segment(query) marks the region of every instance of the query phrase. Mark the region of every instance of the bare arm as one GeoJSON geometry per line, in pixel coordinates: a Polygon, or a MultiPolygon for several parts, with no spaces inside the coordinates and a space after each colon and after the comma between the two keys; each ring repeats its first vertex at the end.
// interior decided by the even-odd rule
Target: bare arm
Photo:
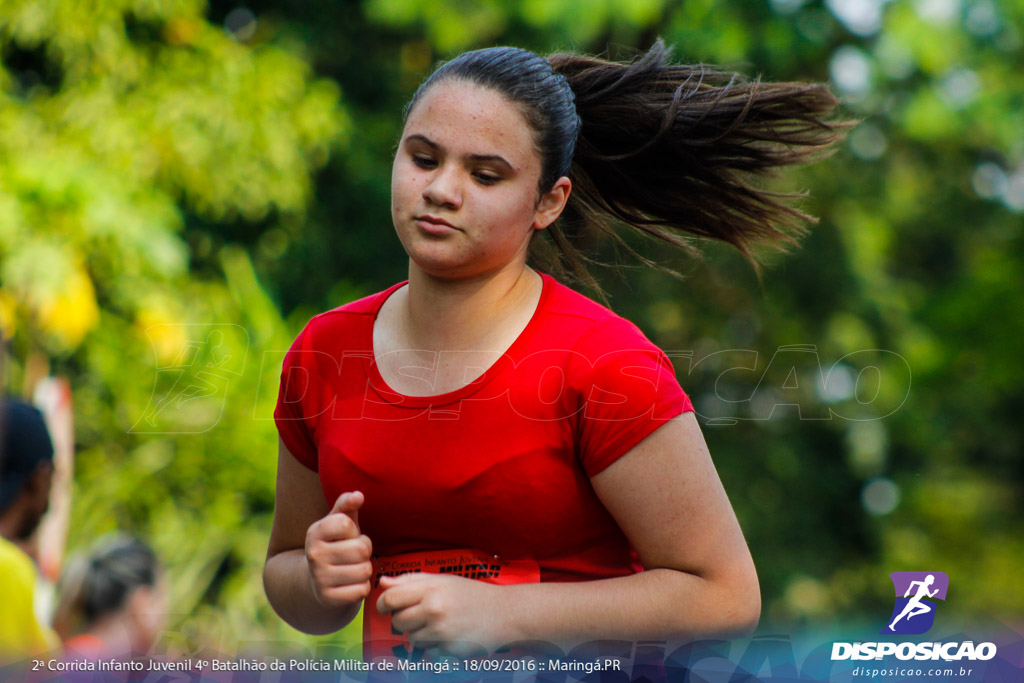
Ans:
{"type": "Polygon", "coordinates": [[[35,398],[44,415],[54,448],[54,473],[50,494],[48,511],[41,522],[35,537],[37,544],[39,566],[44,578],[53,585],[59,579],[64,558],[72,504],[72,487],[74,476],[74,428],[73,411],[70,387],[67,380],[62,378],[44,378],[35,389],[35,398]]]}
{"type": "Polygon", "coordinates": [[[279,451],[275,513],[263,575],[265,591],[273,608],[282,619],[303,632],[320,635],[337,631],[349,623],[356,616],[369,589],[371,545],[369,539],[359,533],[357,512],[363,501],[362,493],[344,493],[330,510],[324,502],[318,474],[301,465],[281,441],[279,451]]]}
{"type": "Polygon", "coordinates": [[[692,411],[665,425],[591,480],[596,492],[630,540],[647,571],[632,576],[597,582],[532,586],[533,599],[539,610],[545,601],[563,601],[572,593],[574,605],[553,611],[551,620],[531,620],[533,628],[525,627],[527,638],[575,632],[579,638],[599,637],[613,627],[629,638],[691,637],[698,635],[736,635],[752,631],[760,615],[760,594],[754,564],[692,411]]]}
{"type": "Polygon", "coordinates": [[[475,642],[489,648],[521,640],[573,643],[599,638],[643,639],[745,634],[753,629],[760,615],[760,595],[754,565],[693,413],[688,413],[662,427],[591,480],[595,490],[636,549],[647,571],[626,577],[577,583],[552,583],[493,586],[454,577],[418,575],[381,582],[390,587],[377,602],[382,611],[393,611],[393,623],[426,645],[455,641],[475,642]]]}

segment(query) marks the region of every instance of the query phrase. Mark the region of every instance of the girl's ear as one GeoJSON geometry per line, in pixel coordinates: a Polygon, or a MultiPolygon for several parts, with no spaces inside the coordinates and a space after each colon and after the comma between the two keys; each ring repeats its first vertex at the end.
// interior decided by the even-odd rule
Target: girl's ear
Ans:
{"type": "Polygon", "coordinates": [[[547,228],[561,215],[571,194],[572,184],[568,177],[563,176],[557,180],[551,190],[542,195],[537,207],[533,224],[534,229],[539,230],[547,228]]]}

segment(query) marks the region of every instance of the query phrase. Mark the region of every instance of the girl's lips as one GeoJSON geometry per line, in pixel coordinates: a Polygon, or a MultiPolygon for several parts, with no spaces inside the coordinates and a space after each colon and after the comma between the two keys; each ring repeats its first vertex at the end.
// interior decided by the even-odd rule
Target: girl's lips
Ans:
{"type": "Polygon", "coordinates": [[[457,228],[440,219],[430,216],[420,216],[416,218],[416,223],[423,232],[434,235],[444,235],[457,231],[457,228]]]}

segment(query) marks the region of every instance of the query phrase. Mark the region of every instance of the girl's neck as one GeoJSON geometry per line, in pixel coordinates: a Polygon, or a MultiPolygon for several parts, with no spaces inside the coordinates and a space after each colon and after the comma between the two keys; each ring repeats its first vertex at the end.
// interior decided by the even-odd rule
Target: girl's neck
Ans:
{"type": "Polygon", "coordinates": [[[477,349],[502,336],[503,324],[533,313],[539,300],[543,284],[539,274],[524,264],[515,264],[500,271],[475,278],[456,280],[443,280],[427,275],[413,265],[410,266],[409,285],[401,302],[401,316],[407,340],[418,348],[438,350],[477,349]]]}

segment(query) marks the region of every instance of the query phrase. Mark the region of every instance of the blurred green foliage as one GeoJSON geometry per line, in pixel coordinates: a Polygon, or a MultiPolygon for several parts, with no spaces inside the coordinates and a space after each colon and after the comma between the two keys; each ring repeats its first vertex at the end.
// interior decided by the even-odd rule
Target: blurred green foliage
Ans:
{"type": "Polygon", "coordinates": [[[713,244],[699,263],[637,241],[637,249],[687,274],[683,281],[637,266],[605,244],[594,245],[597,257],[626,265],[598,272],[617,312],[635,321],[673,357],[682,385],[694,399],[711,449],[758,563],[768,624],[822,625],[889,612],[892,570],[939,569],[950,575],[955,591],[942,614],[1020,622],[1024,604],[1014,573],[1024,552],[1023,365],[1019,359],[1024,330],[1024,235],[1024,6],[990,0],[690,2],[369,0],[363,2],[194,0],[3,1],[0,17],[0,321],[13,339],[9,386],[24,380],[26,357],[43,352],[74,386],[79,454],[71,544],[79,546],[109,528],[129,528],[151,539],[169,565],[178,627],[228,651],[240,647],[239,637],[302,640],[273,617],[262,595],[260,573],[272,509],[276,438],[271,418],[281,353],[310,316],[403,279],[407,262],[389,224],[390,154],[401,127],[401,107],[435,62],[468,48],[507,43],[546,52],[575,49],[623,57],[663,36],[683,61],[725,64],[768,80],[829,80],[859,125],[833,158],[776,181],[782,189],[810,192],[802,207],[821,218],[800,249],[784,255],[767,251],[764,290],[741,257],[713,244]]]}

